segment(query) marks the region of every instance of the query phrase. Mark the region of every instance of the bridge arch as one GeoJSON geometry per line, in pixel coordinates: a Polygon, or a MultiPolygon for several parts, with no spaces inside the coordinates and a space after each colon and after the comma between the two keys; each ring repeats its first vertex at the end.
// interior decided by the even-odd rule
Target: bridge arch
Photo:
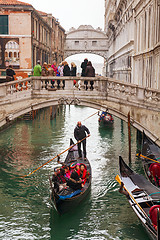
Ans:
{"type": "Polygon", "coordinates": [[[104,60],[106,60],[102,57],[98,55],[91,53],[93,54],[84,53],[86,54],[79,54],[73,55],[69,57],[68,57],[65,59],[68,63],[70,66],[73,61],[76,65],[77,69],[77,76],[80,76],[82,71],[81,65],[85,58],[87,58],[89,62],[90,61],[91,61],[93,66],[95,69],[95,73],[99,75],[105,76],[105,67],[104,60]]]}
{"type": "Polygon", "coordinates": [[[110,113],[118,117],[123,120],[127,121],[128,112],[130,111],[131,117],[132,125],[141,131],[145,130],[149,137],[150,137],[160,145],[160,136],[157,130],[160,123],[159,113],[160,111],[159,102],[160,96],[158,90],[143,88],[139,86],[118,81],[104,77],[97,76],[96,78],[70,77],[34,77],[1,84],[0,89],[0,102],[1,106],[0,117],[0,127],[22,115],[30,111],[60,104],[74,104],[91,107],[98,110],[104,110],[108,108],[110,113]],[[90,86],[91,81],[94,81],[94,87],[92,90],[90,86]],[[85,87],[86,78],[88,82],[88,91],[85,87]],[[52,87],[53,78],[55,82],[54,89],[52,87]],[[75,87],[73,80],[78,81],[75,87]],[[57,82],[60,81],[59,88],[57,82]],[[65,79],[65,88],[63,83],[65,79]],[[16,83],[17,87],[14,87],[16,83]]]}
{"type": "Polygon", "coordinates": [[[108,39],[106,33],[99,28],[95,29],[90,25],[82,25],[77,28],[79,29],[71,28],[70,30],[67,34],[66,36],[64,52],[64,57],[66,58],[73,55],[81,53],[90,53],[98,55],[102,57],[106,60],[107,60],[108,46],[108,39]]]}
{"type": "MultiPolygon", "coordinates": [[[[74,97],[59,97],[61,98],[47,100],[47,99],[37,103],[33,103],[30,107],[29,105],[28,108],[21,109],[17,109],[13,116],[8,116],[12,118],[11,120],[12,120],[21,116],[29,112],[34,110],[38,110],[49,107],[61,105],[75,105],[93,108],[94,109],[98,111],[103,111],[107,110],[116,117],[126,122],[128,121],[127,114],[124,113],[119,110],[112,107],[112,103],[111,105],[110,102],[106,101],[105,103],[102,101],[96,102],[98,101],[93,101],[93,99],[86,99],[74,97]]],[[[145,130],[146,134],[152,138],[155,142],[156,139],[157,142],[157,138],[155,139],[155,137],[150,130],[142,125],[138,121],[131,119],[132,125],[132,126],[141,131],[145,130]]]]}

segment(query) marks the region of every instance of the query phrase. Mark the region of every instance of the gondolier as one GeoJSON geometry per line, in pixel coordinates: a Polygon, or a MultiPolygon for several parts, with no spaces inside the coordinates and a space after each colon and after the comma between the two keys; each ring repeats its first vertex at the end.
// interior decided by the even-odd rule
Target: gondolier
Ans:
{"type": "MultiPolygon", "coordinates": [[[[74,136],[77,141],[81,140],[86,137],[86,133],[88,134],[88,138],[90,136],[90,132],[88,128],[79,121],[78,120],[77,125],[74,130],[74,136]]],[[[83,147],[84,160],[86,160],[86,139],[85,139],[82,141],[83,147]]],[[[82,158],[81,143],[81,142],[79,143],[78,144],[78,150],[79,158],[82,158]]]]}

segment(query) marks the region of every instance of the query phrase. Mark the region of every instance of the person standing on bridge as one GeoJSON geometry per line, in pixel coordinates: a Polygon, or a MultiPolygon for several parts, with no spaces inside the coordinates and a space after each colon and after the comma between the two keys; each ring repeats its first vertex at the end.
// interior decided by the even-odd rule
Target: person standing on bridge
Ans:
{"type": "MultiPolygon", "coordinates": [[[[88,128],[84,125],[83,126],[79,120],[77,123],[77,125],[74,130],[74,136],[77,141],[81,140],[86,137],[86,133],[88,134],[88,138],[90,136],[90,132],[88,128]]],[[[86,139],[82,140],[84,141],[78,143],[78,152],[80,160],[82,158],[81,143],[83,144],[83,148],[84,160],[86,160],[86,139]]]]}
{"type": "Polygon", "coordinates": [[[56,76],[59,76],[59,72],[58,69],[56,65],[56,61],[53,61],[53,65],[50,67],[52,67],[54,71],[56,76]]]}
{"type": "Polygon", "coordinates": [[[74,62],[72,62],[71,65],[71,69],[70,73],[72,73],[69,75],[73,76],[77,76],[76,75],[77,68],[74,62]]]}
{"type": "Polygon", "coordinates": [[[14,70],[13,70],[11,65],[10,64],[6,70],[6,80],[13,81],[14,81],[14,75],[16,75],[14,70]]]}
{"type": "MultiPolygon", "coordinates": [[[[84,62],[83,61],[81,65],[82,71],[81,76],[84,77],[86,77],[86,69],[88,61],[87,57],[86,59],[85,57],[84,62]]],[[[88,89],[87,84],[88,86],[88,82],[86,79],[84,82],[85,87],[86,91],[88,89]]]]}
{"type": "Polygon", "coordinates": [[[35,65],[34,70],[34,76],[41,76],[42,69],[40,64],[40,60],[38,60],[37,63],[37,65],[35,65]]]}
{"type": "Polygon", "coordinates": [[[87,76],[85,74],[85,73],[88,61],[87,57],[86,59],[85,57],[84,62],[81,63],[82,72],[81,75],[83,77],[87,76]]]}
{"type": "Polygon", "coordinates": [[[64,62],[63,75],[64,76],[70,76],[70,68],[67,62],[65,60],[64,62]]]}
{"type": "MultiPolygon", "coordinates": [[[[87,66],[85,72],[86,77],[95,77],[95,70],[93,66],[92,65],[91,61],[90,60],[87,64],[87,66]]],[[[94,82],[92,79],[90,82],[91,87],[90,85],[90,89],[93,90],[93,86],[94,82]]]]}

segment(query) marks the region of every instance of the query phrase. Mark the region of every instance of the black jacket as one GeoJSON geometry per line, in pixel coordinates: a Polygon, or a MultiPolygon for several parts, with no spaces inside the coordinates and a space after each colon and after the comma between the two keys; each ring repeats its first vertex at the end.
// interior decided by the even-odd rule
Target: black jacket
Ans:
{"type": "Polygon", "coordinates": [[[77,68],[75,67],[71,67],[71,73],[70,71],[71,75],[70,73],[71,76],[76,76],[76,72],[77,68]]]}
{"type": "Polygon", "coordinates": [[[14,80],[15,71],[13,69],[9,68],[7,68],[6,71],[6,76],[9,76],[13,78],[10,80],[14,80]]]}
{"type": "Polygon", "coordinates": [[[67,65],[65,65],[63,71],[63,76],[70,76],[70,67],[67,65]]]}
{"type": "Polygon", "coordinates": [[[74,132],[74,136],[77,141],[80,140],[81,140],[86,137],[86,131],[89,135],[90,133],[90,132],[88,128],[84,125],[81,125],[81,127],[77,126],[75,127],[74,132]]]}
{"type": "Polygon", "coordinates": [[[82,71],[81,76],[83,77],[87,76],[85,74],[85,72],[87,66],[88,60],[86,59],[85,58],[84,63],[83,61],[81,65],[82,71]]]}
{"type": "Polygon", "coordinates": [[[81,189],[82,187],[81,188],[81,183],[77,181],[79,181],[80,180],[77,172],[74,171],[74,173],[73,171],[70,178],[72,178],[68,180],[70,181],[67,182],[67,185],[71,188],[75,190],[81,189]],[[74,183],[71,179],[75,180],[74,183]]]}

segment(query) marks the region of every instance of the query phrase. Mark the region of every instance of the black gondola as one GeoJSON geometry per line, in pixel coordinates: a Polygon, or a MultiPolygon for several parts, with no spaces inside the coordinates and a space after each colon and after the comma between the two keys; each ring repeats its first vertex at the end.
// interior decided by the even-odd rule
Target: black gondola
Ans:
{"type": "Polygon", "coordinates": [[[114,120],[111,114],[107,112],[102,112],[98,120],[100,124],[102,124],[108,126],[112,126],[114,122],[114,120]]]}
{"type": "Polygon", "coordinates": [[[141,157],[144,170],[145,173],[147,178],[155,185],[158,187],[160,187],[160,163],[158,160],[158,159],[160,160],[160,147],[155,143],[148,137],[147,137],[145,133],[143,131],[142,142],[142,154],[140,155],[141,157]]]}
{"type": "Polygon", "coordinates": [[[143,176],[136,173],[132,170],[129,167],[123,160],[122,157],[119,157],[119,161],[121,180],[124,184],[124,188],[128,194],[127,198],[132,208],[140,220],[152,239],[155,239],[160,240],[160,239],[159,235],[158,237],[159,231],[157,231],[157,226],[159,226],[159,219],[157,222],[157,211],[160,207],[160,192],[158,188],[152,184],[143,176]]]}
{"type": "Polygon", "coordinates": [[[87,170],[87,176],[88,176],[85,184],[84,187],[79,190],[74,190],[68,187],[62,191],[57,191],[51,179],[50,177],[51,194],[50,196],[52,205],[53,205],[60,215],[61,214],[62,214],[69,211],[75,207],[82,201],[84,200],[84,199],[88,194],[91,188],[91,180],[92,176],[91,167],[89,162],[88,159],[84,160],[84,158],[80,159],[78,159],[78,148],[76,144],[75,146],[72,140],[70,142],[70,146],[72,145],[74,146],[70,149],[69,150],[65,160],[64,163],[66,166],[70,166],[72,167],[76,166],[77,163],[82,164],[84,164],[87,170]]]}

